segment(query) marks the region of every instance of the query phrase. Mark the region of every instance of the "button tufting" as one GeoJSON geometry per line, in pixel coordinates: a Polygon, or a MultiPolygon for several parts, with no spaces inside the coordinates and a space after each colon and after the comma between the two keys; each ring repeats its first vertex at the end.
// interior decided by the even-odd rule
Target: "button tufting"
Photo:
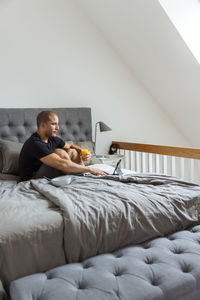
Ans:
{"type": "Polygon", "coordinates": [[[120,296],[119,290],[116,290],[115,292],[117,297],[121,297],[120,296]]]}
{"type": "Polygon", "coordinates": [[[192,269],[191,266],[190,266],[186,264],[182,265],[181,268],[182,272],[187,273],[191,272],[192,269]]]}
{"type": "Polygon", "coordinates": [[[88,264],[83,265],[84,270],[85,269],[89,269],[88,268],[92,267],[92,265],[88,263],[88,264]]]}
{"type": "Polygon", "coordinates": [[[169,241],[170,239],[171,241],[177,239],[174,237],[168,237],[169,241]]]}
{"type": "Polygon", "coordinates": [[[116,255],[116,258],[120,258],[124,255],[121,253],[120,253],[116,255]]]}
{"type": "Polygon", "coordinates": [[[46,274],[46,276],[48,280],[52,279],[52,275],[50,274],[46,274]]]}
{"type": "Polygon", "coordinates": [[[154,263],[152,258],[147,258],[143,261],[147,264],[153,264],[154,263]]]}
{"type": "Polygon", "coordinates": [[[183,272],[185,273],[189,273],[190,271],[191,270],[184,268],[186,269],[182,269],[183,272]]]}
{"type": "Polygon", "coordinates": [[[198,228],[193,228],[190,230],[192,233],[196,233],[200,231],[198,228]]]}
{"type": "Polygon", "coordinates": [[[117,277],[121,275],[121,273],[119,269],[117,271],[116,269],[113,273],[115,277],[117,277]]]}
{"type": "Polygon", "coordinates": [[[143,248],[145,249],[149,249],[150,247],[150,245],[146,244],[148,245],[144,245],[143,248]]]}
{"type": "Polygon", "coordinates": [[[86,286],[82,281],[77,288],[80,289],[85,289],[86,287],[86,286]]]}
{"type": "Polygon", "coordinates": [[[181,254],[185,251],[184,250],[176,248],[177,249],[172,249],[171,251],[175,254],[181,254]]]}
{"type": "Polygon", "coordinates": [[[155,280],[152,280],[151,284],[154,286],[158,286],[159,284],[159,282],[155,280]]]}

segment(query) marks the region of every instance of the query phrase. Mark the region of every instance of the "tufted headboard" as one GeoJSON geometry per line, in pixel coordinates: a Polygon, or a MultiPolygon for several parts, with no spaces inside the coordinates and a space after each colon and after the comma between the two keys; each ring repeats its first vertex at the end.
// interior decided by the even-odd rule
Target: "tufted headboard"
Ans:
{"type": "Polygon", "coordinates": [[[76,142],[77,141],[92,141],[91,112],[91,108],[23,108],[16,108],[12,109],[0,108],[0,139],[10,140],[23,143],[28,137],[37,130],[36,118],[39,113],[44,110],[50,110],[54,112],[58,115],[59,119],[59,128],[58,134],[63,140],[76,142]]]}

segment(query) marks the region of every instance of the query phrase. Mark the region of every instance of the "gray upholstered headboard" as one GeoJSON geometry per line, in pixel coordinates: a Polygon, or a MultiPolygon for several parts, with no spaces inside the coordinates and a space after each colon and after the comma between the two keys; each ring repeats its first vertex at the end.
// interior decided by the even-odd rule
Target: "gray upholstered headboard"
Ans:
{"type": "Polygon", "coordinates": [[[59,119],[59,128],[58,134],[63,140],[67,141],[92,141],[91,112],[91,108],[26,108],[12,109],[0,108],[0,139],[15,141],[23,143],[28,137],[37,130],[36,119],[39,112],[45,110],[50,110],[54,112],[58,115],[59,119]]]}

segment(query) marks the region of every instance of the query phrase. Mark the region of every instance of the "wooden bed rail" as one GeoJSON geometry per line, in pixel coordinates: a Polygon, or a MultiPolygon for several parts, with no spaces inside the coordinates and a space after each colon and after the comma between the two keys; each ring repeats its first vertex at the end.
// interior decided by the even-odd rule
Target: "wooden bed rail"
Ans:
{"type": "Polygon", "coordinates": [[[200,148],[181,147],[171,146],[156,145],[136,143],[132,143],[116,141],[113,141],[112,144],[118,144],[118,153],[123,155],[122,163],[122,167],[133,171],[140,172],[160,173],[175,176],[185,180],[200,184],[200,148]]]}
{"type": "Polygon", "coordinates": [[[141,152],[157,154],[171,156],[181,157],[195,159],[200,159],[200,148],[181,147],[171,146],[155,145],[147,144],[133,143],[125,142],[113,141],[112,144],[117,144],[119,149],[141,152]]]}

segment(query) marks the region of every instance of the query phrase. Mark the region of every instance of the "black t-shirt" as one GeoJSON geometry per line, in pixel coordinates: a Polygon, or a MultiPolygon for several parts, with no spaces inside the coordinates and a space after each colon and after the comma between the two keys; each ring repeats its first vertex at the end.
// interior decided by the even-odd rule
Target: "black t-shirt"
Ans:
{"type": "Polygon", "coordinates": [[[46,156],[52,153],[57,148],[63,148],[65,144],[65,143],[61,138],[57,137],[51,137],[48,139],[48,143],[45,143],[40,137],[37,133],[34,133],[24,144],[21,151],[19,159],[19,170],[21,181],[23,181],[31,179],[34,172],[35,172],[39,169],[42,164],[40,160],[41,158],[46,156]]]}

